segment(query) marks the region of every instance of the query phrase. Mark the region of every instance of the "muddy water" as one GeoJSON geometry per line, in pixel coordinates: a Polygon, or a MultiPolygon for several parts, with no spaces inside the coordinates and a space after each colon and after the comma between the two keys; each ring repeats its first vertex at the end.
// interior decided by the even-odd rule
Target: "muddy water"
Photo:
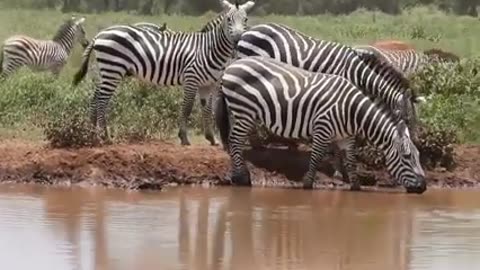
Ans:
{"type": "Polygon", "coordinates": [[[199,269],[353,269],[357,270],[444,269],[480,269],[480,192],[429,191],[422,196],[398,194],[335,192],[308,192],[299,190],[247,189],[222,188],[214,189],[179,188],[159,193],[145,193],[114,191],[99,189],[56,189],[33,186],[0,186],[0,269],[46,269],[50,270],[83,269],[199,269]]]}

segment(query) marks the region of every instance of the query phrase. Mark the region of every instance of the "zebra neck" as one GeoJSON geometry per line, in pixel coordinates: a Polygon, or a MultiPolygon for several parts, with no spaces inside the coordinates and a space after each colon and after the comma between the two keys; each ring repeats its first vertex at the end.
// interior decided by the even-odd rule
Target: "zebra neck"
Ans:
{"type": "Polygon", "coordinates": [[[68,33],[65,33],[64,35],[53,41],[56,43],[62,48],[64,49],[67,54],[68,54],[72,51],[73,47],[73,36],[68,33]]]}
{"type": "MultiPolygon", "coordinates": [[[[234,49],[234,45],[225,32],[222,25],[218,25],[216,29],[206,33],[206,41],[207,46],[204,47],[204,55],[209,59],[214,59],[219,64],[226,64],[232,57],[234,49]]],[[[218,68],[223,68],[222,66],[218,68]]]]}
{"type": "Polygon", "coordinates": [[[375,70],[364,63],[361,59],[356,59],[356,61],[359,61],[357,67],[353,69],[354,74],[351,75],[356,83],[362,90],[366,91],[368,96],[375,98],[379,97],[383,104],[387,105],[391,109],[395,108],[398,100],[402,97],[402,93],[398,92],[395,88],[397,85],[390,76],[392,75],[383,76],[382,73],[385,73],[381,70],[375,70]]]}
{"type": "Polygon", "coordinates": [[[393,141],[393,138],[396,133],[396,128],[389,116],[382,112],[378,113],[378,111],[374,110],[370,110],[369,113],[360,119],[361,123],[366,117],[367,121],[364,121],[363,126],[361,126],[361,135],[371,143],[376,146],[383,150],[387,150],[390,146],[393,141]]]}

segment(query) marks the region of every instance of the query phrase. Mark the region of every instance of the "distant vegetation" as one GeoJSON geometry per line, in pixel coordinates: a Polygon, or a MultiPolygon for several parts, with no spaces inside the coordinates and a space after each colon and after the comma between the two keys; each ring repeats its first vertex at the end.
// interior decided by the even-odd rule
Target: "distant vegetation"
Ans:
{"type": "MultiPolygon", "coordinates": [[[[420,114],[423,121],[430,129],[426,132],[435,143],[441,136],[445,141],[437,149],[434,142],[427,146],[439,152],[452,142],[480,142],[480,136],[480,46],[480,24],[477,18],[448,14],[431,7],[421,7],[403,11],[402,15],[395,16],[363,10],[358,10],[348,15],[334,16],[329,14],[313,16],[294,16],[272,15],[251,17],[250,24],[265,22],[278,22],[289,25],[315,37],[352,44],[359,44],[381,39],[398,39],[412,42],[418,49],[438,48],[455,53],[462,58],[461,63],[453,68],[433,67],[413,78],[414,85],[420,92],[428,96],[428,103],[420,108],[420,114]]],[[[0,84],[0,130],[7,136],[20,136],[38,134],[37,138],[48,139],[54,146],[78,146],[92,144],[92,137],[88,115],[88,103],[93,92],[92,73],[76,88],[71,87],[72,78],[81,61],[81,49],[78,45],[73,55],[58,81],[46,73],[34,73],[24,70],[0,84]]],[[[119,89],[110,104],[109,125],[116,141],[127,141],[170,137],[177,132],[177,118],[183,93],[179,88],[145,86],[133,79],[127,79],[119,89]]],[[[71,15],[52,10],[37,11],[24,9],[20,10],[2,9],[0,13],[0,39],[4,39],[11,35],[20,33],[46,39],[52,37],[62,21],[71,15]]],[[[101,14],[87,14],[85,24],[88,37],[92,37],[101,29],[113,24],[146,21],[160,24],[167,21],[169,27],[175,30],[194,31],[214,16],[212,12],[197,17],[176,15],[144,16],[133,15],[125,12],[110,12],[101,14]]],[[[199,134],[201,128],[199,111],[196,107],[191,123],[199,134]]],[[[24,0],[17,3],[24,5],[29,2],[24,0]]]]}
{"type": "MultiPolygon", "coordinates": [[[[276,14],[291,15],[315,15],[328,13],[335,14],[348,14],[360,8],[365,8],[369,10],[378,10],[385,13],[398,15],[406,9],[422,5],[430,5],[446,12],[458,15],[463,15],[478,16],[477,8],[480,4],[478,0],[360,0],[298,0],[294,1],[290,0],[261,0],[255,5],[256,15],[276,14]]],[[[218,0],[204,0],[200,1],[196,0],[2,0],[0,3],[6,7],[59,9],[63,12],[75,12],[98,13],[113,11],[115,12],[126,11],[143,15],[173,14],[200,15],[211,10],[215,10],[219,7],[218,0]]],[[[247,0],[240,0],[240,4],[247,0]]]]}

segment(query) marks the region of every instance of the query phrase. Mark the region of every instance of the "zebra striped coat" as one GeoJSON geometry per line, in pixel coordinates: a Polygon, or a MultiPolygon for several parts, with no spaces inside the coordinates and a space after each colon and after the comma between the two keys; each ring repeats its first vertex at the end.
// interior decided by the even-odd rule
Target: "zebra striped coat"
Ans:
{"type": "MultiPolygon", "coordinates": [[[[74,78],[74,84],[78,84],[86,74],[90,55],[93,49],[96,53],[96,58],[100,74],[100,79],[96,86],[95,94],[91,106],[93,123],[103,128],[104,138],[109,139],[105,114],[108,102],[119,84],[127,74],[131,74],[143,81],[164,86],[182,85],[184,89],[184,97],[179,122],[179,137],[183,146],[190,144],[187,135],[187,120],[191,113],[197,91],[199,91],[202,107],[206,106],[206,102],[209,92],[207,86],[215,83],[219,78],[231,56],[235,45],[246,27],[247,19],[247,12],[254,6],[254,2],[249,1],[242,5],[237,4],[233,5],[226,1],[221,1],[224,11],[221,17],[221,24],[207,32],[181,33],[164,33],[147,30],[139,27],[118,25],[106,29],[98,33],[84,53],[84,59],[81,68],[74,78]]],[[[216,143],[210,128],[210,133],[205,135],[212,145],[216,143]]]]}
{"type": "Polygon", "coordinates": [[[88,45],[88,41],[85,36],[83,25],[85,18],[78,18],[72,17],[63,24],[59,29],[52,40],[41,40],[26,36],[14,36],[9,38],[4,41],[3,45],[0,69],[1,77],[5,78],[11,75],[20,68],[26,66],[35,71],[43,71],[47,70],[58,76],[68,59],[76,42],[79,41],[84,48],[88,45]]]}
{"type": "Polygon", "coordinates": [[[409,192],[423,193],[426,189],[424,173],[419,161],[419,152],[411,141],[408,129],[402,120],[396,125],[387,111],[381,109],[344,77],[340,76],[309,72],[270,58],[260,57],[247,57],[233,62],[225,71],[222,77],[222,87],[216,111],[217,122],[221,135],[223,144],[228,146],[232,161],[232,181],[237,184],[251,185],[250,175],[243,159],[241,146],[258,119],[274,134],[287,138],[313,138],[313,145],[308,173],[304,179],[304,188],[312,188],[317,165],[324,156],[328,145],[356,135],[362,136],[385,152],[387,167],[389,171],[397,181],[405,186],[409,192]]]}

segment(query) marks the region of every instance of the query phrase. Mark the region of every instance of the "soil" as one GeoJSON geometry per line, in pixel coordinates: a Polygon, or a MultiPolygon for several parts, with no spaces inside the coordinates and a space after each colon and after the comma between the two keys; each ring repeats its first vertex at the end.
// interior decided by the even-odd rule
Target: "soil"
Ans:
{"type": "MultiPolygon", "coordinates": [[[[117,144],[91,148],[71,149],[53,149],[45,144],[14,140],[0,142],[0,183],[36,183],[54,185],[97,185],[128,189],[161,189],[166,186],[183,184],[222,185],[231,184],[226,178],[230,163],[228,155],[224,152],[221,146],[195,145],[184,147],[177,143],[163,142],[152,142],[140,144],[117,144]]],[[[245,151],[254,186],[289,187],[301,187],[301,179],[308,167],[309,151],[269,148],[245,151]]],[[[480,187],[480,145],[463,145],[455,147],[458,165],[452,172],[441,169],[427,172],[427,180],[430,188],[467,188],[480,187]]],[[[316,188],[339,189],[347,188],[348,185],[337,179],[332,177],[333,170],[329,162],[323,162],[315,186],[316,188]]],[[[361,170],[362,179],[366,180],[363,185],[376,185],[372,189],[377,189],[389,185],[390,181],[386,172],[361,170]]]]}

